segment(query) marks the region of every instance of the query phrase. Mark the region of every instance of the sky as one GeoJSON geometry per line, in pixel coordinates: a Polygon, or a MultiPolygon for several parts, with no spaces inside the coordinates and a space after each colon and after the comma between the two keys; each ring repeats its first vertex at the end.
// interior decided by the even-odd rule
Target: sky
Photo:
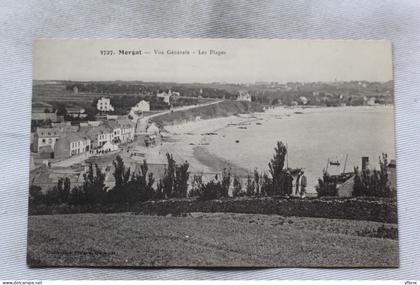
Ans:
{"type": "Polygon", "coordinates": [[[256,39],[35,39],[33,45],[33,80],[44,80],[105,81],[112,80],[173,82],[188,83],[194,82],[207,83],[214,82],[237,83],[274,82],[284,83],[288,82],[349,81],[353,80],[382,81],[392,80],[392,59],[391,42],[384,40],[300,40],[256,39]],[[172,51],[188,51],[190,55],[167,54],[172,51]],[[100,51],[112,51],[112,55],[103,55],[100,51]],[[141,54],[131,55],[129,51],[141,51],[141,54]],[[225,53],[220,55],[214,53],[210,54],[211,50],[225,53]],[[156,54],[155,50],[163,51],[163,54],[156,54]]]}

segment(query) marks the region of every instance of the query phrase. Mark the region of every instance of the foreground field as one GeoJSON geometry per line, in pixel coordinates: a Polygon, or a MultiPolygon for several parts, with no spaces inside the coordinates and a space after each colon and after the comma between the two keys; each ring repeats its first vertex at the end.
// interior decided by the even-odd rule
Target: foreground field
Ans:
{"type": "Polygon", "coordinates": [[[126,214],[86,214],[29,216],[28,251],[28,264],[35,266],[228,266],[237,267],[258,266],[262,267],[275,266],[344,267],[398,267],[398,240],[386,239],[370,237],[374,229],[396,230],[396,225],[362,221],[325,219],[320,218],[286,217],[273,215],[217,213],[194,213],[184,217],[160,216],[150,216],[126,214]]]}

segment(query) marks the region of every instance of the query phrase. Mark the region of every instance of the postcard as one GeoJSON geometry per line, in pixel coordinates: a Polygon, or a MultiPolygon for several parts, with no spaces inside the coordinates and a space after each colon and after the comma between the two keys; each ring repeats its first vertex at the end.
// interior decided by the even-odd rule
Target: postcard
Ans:
{"type": "Polygon", "coordinates": [[[33,43],[33,70],[27,263],[32,267],[58,266],[147,267],[399,267],[396,185],[396,161],[394,139],[394,102],[391,42],[384,40],[292,40],[270,39],[36,39],[33,43]]]}

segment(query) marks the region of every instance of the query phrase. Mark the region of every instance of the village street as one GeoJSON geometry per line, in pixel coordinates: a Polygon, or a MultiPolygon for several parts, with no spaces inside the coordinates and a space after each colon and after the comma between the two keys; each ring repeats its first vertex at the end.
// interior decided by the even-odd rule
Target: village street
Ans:
{"type": "Polygon", "coordinates": [[[94,155],[89,153],[90,152],[86,152],[79,155],[72,156],[68,158],[51,164],[52,167],[70,167],[70,166],[75,164],[80,163],[92,156],[94,155]]]}

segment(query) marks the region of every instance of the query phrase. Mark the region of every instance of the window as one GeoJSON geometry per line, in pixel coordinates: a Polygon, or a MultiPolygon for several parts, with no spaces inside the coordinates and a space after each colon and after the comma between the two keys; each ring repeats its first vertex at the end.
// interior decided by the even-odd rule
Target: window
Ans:
{"type": "Polygon", "coordinates": [[[50,144],[52,143],[52,139],[50,137],[48,140],[49,145],[50,144]]]}
{"type": "Polygon", "coordinates": [[[46,140],[44,139],[42,139],[42,143],[46,143],[46,140]]]}

